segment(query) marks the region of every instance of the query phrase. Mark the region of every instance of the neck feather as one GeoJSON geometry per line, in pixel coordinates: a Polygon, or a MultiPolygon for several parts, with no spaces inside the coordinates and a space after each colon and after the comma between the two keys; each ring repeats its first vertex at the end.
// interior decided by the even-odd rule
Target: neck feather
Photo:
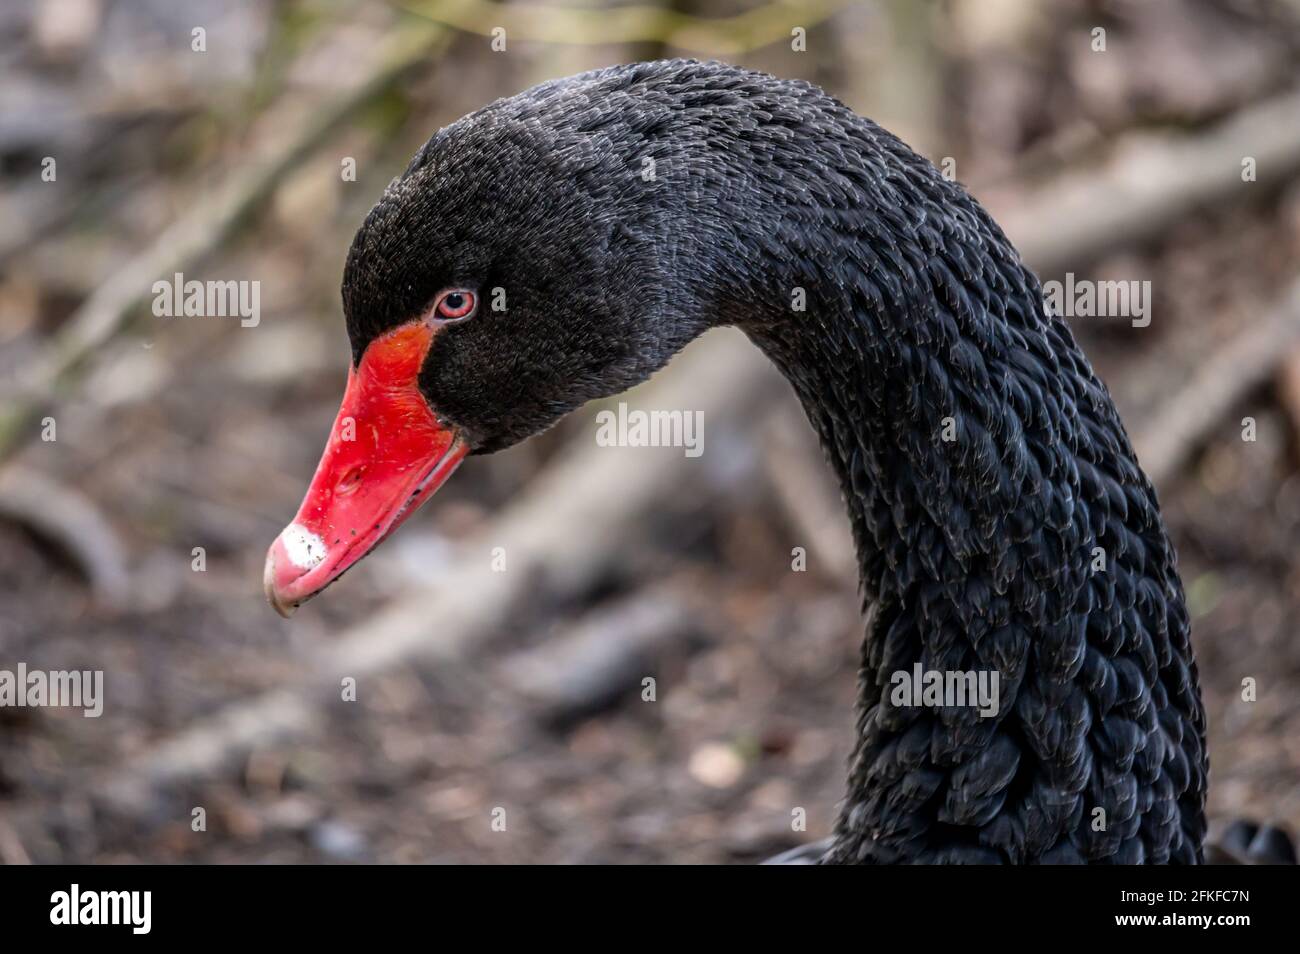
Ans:
{"type": "Polygon", "coordinates": [[[862,123],[862,167],[845,172],[848,192],[824,189],[815,207],[799,206],[795,228],[773,227],[765,246],[741,256],[747,299],[729,303],[747,316],[739,323],[791,380],[838,476],[852,523],[869,623],[862,658],[856,744],[847,798],[828,860],[846,862],[1198,861],[1204,830],[1204,722],[1180,581],[1153,489],[1140,470],[1111,399],[1062,321],[1045,313],[1039,285],[997,227],[969,195],[877,127],[862,123]],[[951,687],[941,706],[910,695],[918,665],[951,687]],[[997,677],[997,712],[952,690],[980,684],[997,677]]]}

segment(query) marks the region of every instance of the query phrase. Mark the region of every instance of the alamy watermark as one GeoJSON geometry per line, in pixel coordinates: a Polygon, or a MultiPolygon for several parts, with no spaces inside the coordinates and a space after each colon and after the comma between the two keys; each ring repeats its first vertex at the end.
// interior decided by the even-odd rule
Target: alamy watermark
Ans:
{"type": "Polygon", "coordinates": [[[29,670],[25,663],[19,663],[16,670],[0,669],[0,708],[17,707],[67,707],[82,708],[85,718],[98,718],[103,712],[103,688],[104,672],[100,670],[29,670]]]}
{"type": "Polygon", "coordinates": [[[52,925],[87,925],[92,926],[115,925],[129,926],[136,935],[149,934],[151,929],[151,891],[133,891],[83,890],[78,883],[72,883],[69,890],[53,892],[50,897],[51,909],[49,918],[52,925]]]}
{"type": "Polygon", "coordinates": [[[176,272],[171,281],[165,279],[154,282],[151,289],[154,295],[152,310],[155,317],[238,317],[242,327],[256,327],[260,322],[260,280],[232,280],[186,281],[182,273],[176,272]]]}
{"type": "Polygon", "coordinates": [[[630,410],[625,402],[618,402],[617,411],[602,410],[596,414],[597,429],[596,440],[598,447],[682,447],[687,458],[699,457],[703,450],[703,411],[630,410]]]}
{"type": "Polygon", "coordinates": [[[982,718],[998,715],[1000,703],[1000,674],[998,670],[986,671],[927,670],[917,661],[910,672],[900,669],[891,675],[890,703],[899,708],[918,706],[931,708],[950,707],[977,707],[982,718]]]}
{"type": "Polygon", "coordinates": [[[1151,281],[1123,280],[1096,281],[1087,279],[1076,280],[1074,272],[1067,272],[1064,282],[1053,280],[1043,284],[1044,301],[1050,310],[1063,317],[1129,318],[1133,327],[1147,327],[1151,321],[1151,281]]]}

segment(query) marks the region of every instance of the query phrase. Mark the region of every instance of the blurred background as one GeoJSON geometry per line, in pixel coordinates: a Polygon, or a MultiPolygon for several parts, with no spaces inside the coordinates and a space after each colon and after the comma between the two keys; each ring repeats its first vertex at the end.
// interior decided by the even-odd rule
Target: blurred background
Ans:
{"type": "Polygon", "coordinates": [[[539,81],[607,64],[672,56],[713,57],[817,83],[954,173],[990,210],[1044,278],[1150,281],[1152,321],[1074,318],[1075,331],[1115,396],[1179,548],[1210,725],[1211,815],[1216,824],[1240,814],[1300,827],[1300,294],[1300,3],[1289,0],[978,0],[769,3],[764,0],[670,0],[636,4],[190,0],[9,0],[0,6],[0,668],[104,670],[106,700],[98,720],[71,709],[0,708],[0,859],[4,862],[748,862],[829,833],[843,790],[861,624],[848,534],[830,475],[786,385],[737,334],[713,333],[628,399],[630,406],[702,410],[705,452],[596,447],[592,407],[510,452],[470,461],[403,530],[289,623],[274,616],[261,591],[264,551],[297,508],[339,404],[348,356],[338,291],[346,247],[366,211],[429,134],[467,112],[539,81]],[[261,320],[154,317],[151,286],[179,271],[188,279],[260,281],[261,320]],[[807,571],[791,572],[793,548],[807,549],[807,571]]]}

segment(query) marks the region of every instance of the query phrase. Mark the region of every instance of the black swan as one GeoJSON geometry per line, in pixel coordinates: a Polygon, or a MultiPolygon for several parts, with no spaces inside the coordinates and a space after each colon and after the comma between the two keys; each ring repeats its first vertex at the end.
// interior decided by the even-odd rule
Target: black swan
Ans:
{"type": "Polygon", "coordinates": [[[857,734],[846,799],[833,835],[816,860],[833,863],[1201,863],[1207,777],[1205,720],[1176,560],[1155,500],[1106,389],[1004,234],[970,195],[893,136],[811,85],[715,63],[668,61],[609,68],[547,83],[481,109],[434,134],[364,220],[349,252],[341,291],[353,358],[340,415],[301,509],[268,553],[264,582],[270,601],[284,616],[360,560],[442,484],[467,454],[498,451],[541,431],[578,406],[638,384],[709,327],[736,324],[773,360],[795,388],[842,485],[858,553],[868,621],[862,656],[857,734]],[[996,712],[958,704],[900,704],[892,696],[895,675],[997,673],[1001,685],[996,712]]]}

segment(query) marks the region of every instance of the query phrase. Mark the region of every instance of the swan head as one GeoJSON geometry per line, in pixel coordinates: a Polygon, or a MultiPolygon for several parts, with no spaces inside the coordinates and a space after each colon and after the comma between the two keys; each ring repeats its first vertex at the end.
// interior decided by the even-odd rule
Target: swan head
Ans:
{"type": "Polygon", "coordinates": [[[662,128],[672,103],[637,96],[642,110],[610,107],[611,86],[626,87],[626,76],[605,71],[544,85],[476,112],[437,133],[386,190],[360,226],[347,257],[341,294],[352,351],[346,391],[321,460],[298,514],[269,550],[264,579],[268,600],[284,615],[334,581],[407,519],[446,480],[466,455],[501,450],[545,429],[587,401],[620,392],[644,380],[711,323],[710,308],[697,292],[704,269],[691,244],[695,231],[681,226],[686,196],[658,165],[682,146],[662,128]]]}

